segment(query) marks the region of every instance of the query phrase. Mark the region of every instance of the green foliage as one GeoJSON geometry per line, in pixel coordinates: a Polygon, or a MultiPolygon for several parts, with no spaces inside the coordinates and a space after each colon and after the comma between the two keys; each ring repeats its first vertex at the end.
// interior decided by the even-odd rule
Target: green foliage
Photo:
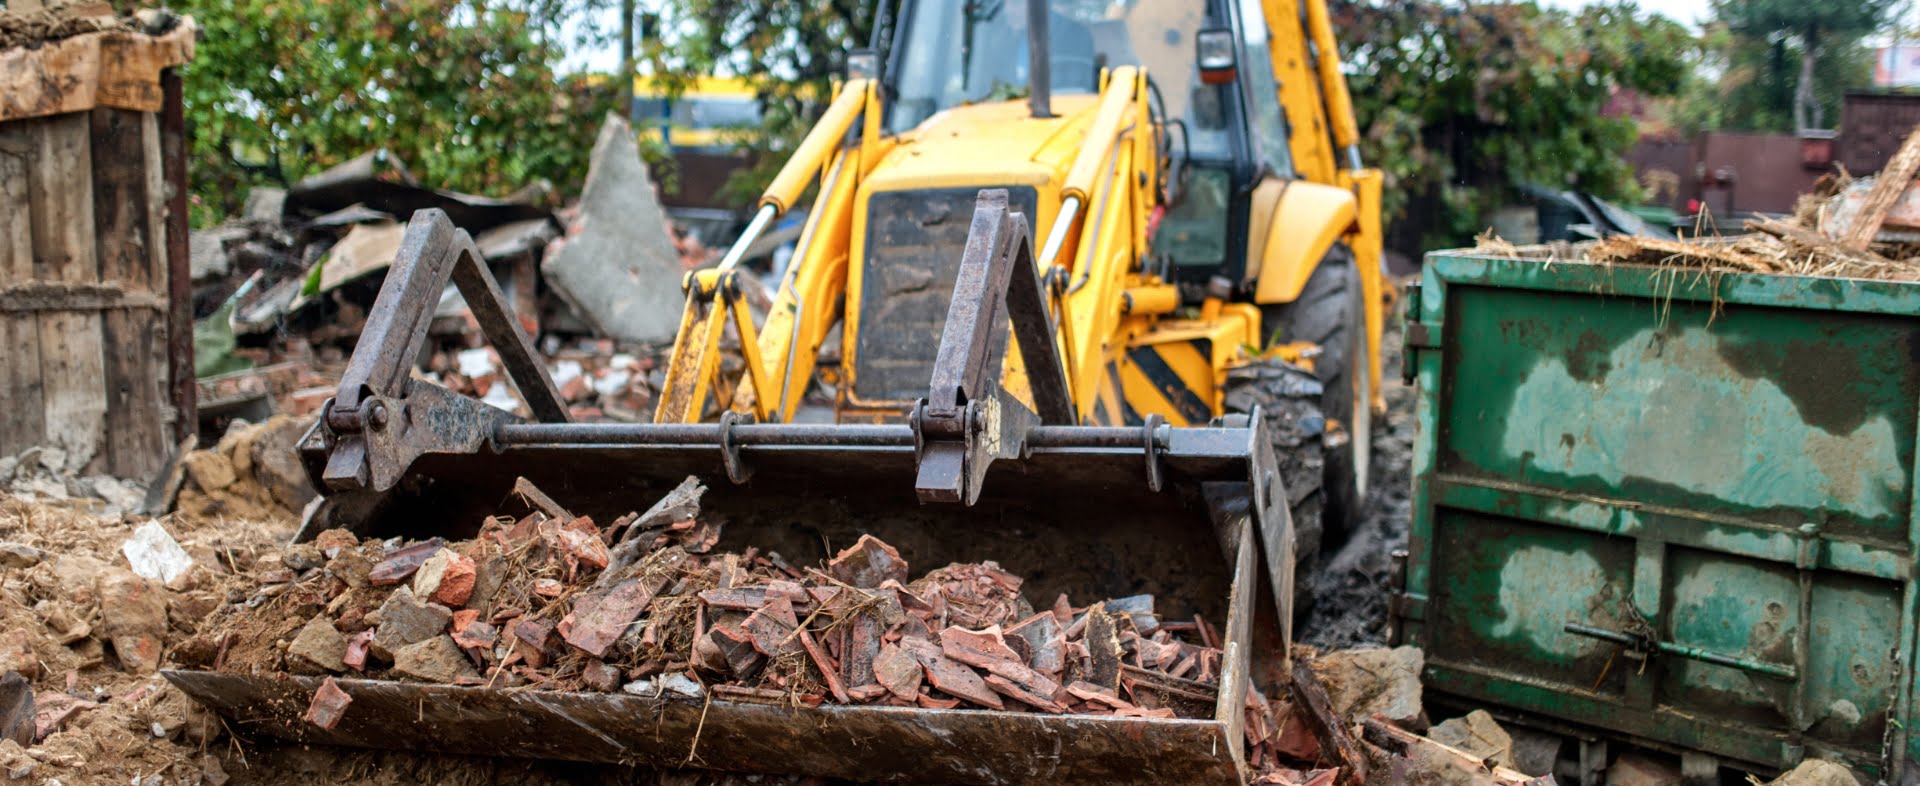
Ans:
{"type": "Polygon", "coordinates": [[[751,201],[777,173],[785,158],[778,151],[793,149],[831,98],[833,80],[842,73],[846,49],[869,45],[878,7],[892,0],[675,0],[662,10],[656,26],[671,34],[644,47],[641,56],[651,72],[673,95],[685,89],[695,75],[720,73],[739,76],[752,85],[763,107],[763,131],[741,141],[753,164],[735,175],[722,193],[744,202],[751,201]]]}
{"type": "Polygon", "coordinates": [[[503,194],[540,177],[565,185],[580,183],[600,119],[610,106],[611,90],[582,77],[562,78],[553,68],[563,52],[551,33],[524,7],[498,0],[179,0],[174,8],[195,17],[206,33],[185,76],[186,112],[193,141],[192,182],[197,224],[236,211],[252,184],[284,185],[377,147],[392,150],[424,183],[470,192],[503,194]]]}
{"type": "Polygon", "coordinates": [[[1333,0],[1332,5],[1360,124],[1366,135],[1363,152],[1387,172],[1386,209],[1389,221],[1408,217],[1411,206],[1421,207],[1413,232],[1422,247],[1461,244],[1483,228],[1493,208],[1512,200],[1518,186],[1576,187],[1612,199],[1633,199],[1639,194],[1632,170],[1622,157],[1638,138],[1634,121],[1602,113],[1618,89],[1655,97],[1677,92],[1689,71],[1685,56],[1693,38],[1682,26],[1663,17],[1641,13],[1631,2],[1591,6],[1578,13],[1542,9],[1529,2],[1460,5],[1432,0],[1394,0],[1384,3],[1333,0]]]}
{"type": "Polygon", "coordinates": [[[1859,41],[1886,22],[1895,0],[1834,0],[1828,3],[1799,0],[1715,0],[1715,17],[1702,40],[1707,64],[1720,74],[1717,80],[1701,79],[1687,91],[1682,104],[1692,127],[1782,132],[1797,131],[1795,107],[1805,60],[1812,58],[1812,78],[1804,87],[1811,102],[1805,109],[1805,121],[1812,127],[1830,126],[1837,119],[1845,90],[1866,85],[1871,78],[1871,54],[1859,41]]]}

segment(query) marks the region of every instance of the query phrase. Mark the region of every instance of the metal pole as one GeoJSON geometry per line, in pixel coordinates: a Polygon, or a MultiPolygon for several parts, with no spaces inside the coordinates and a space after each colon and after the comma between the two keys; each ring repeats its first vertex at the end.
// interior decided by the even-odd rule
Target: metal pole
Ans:
{"type": "Polygon", "coordinates": [[[1037,267],[1042,273],[1055,264],[1058,255],[1072,224],[1076,220],[1081,203],[1080,197],[1068,197],[1064,201],[1052,225],[1040,255],[1037,267]]]}
{"type": "Polygon", "coordinates": [[[729,272],[741,262],[750,246],[756,241],[777,214],[778,210],[774,204],[767,204],[760,207],[746,229],[735,242],[718,267],[719,272],[729,272]]]}
{"type": "Polygon", "coordinates": [[[1028,15],[1029,97],[1032,116],[1036,118],[1053,118],[1050,106],[1050,60],[1048,51],[1049,39],[1049,15],[1048,0],[1026,0],[1028,15]]]}

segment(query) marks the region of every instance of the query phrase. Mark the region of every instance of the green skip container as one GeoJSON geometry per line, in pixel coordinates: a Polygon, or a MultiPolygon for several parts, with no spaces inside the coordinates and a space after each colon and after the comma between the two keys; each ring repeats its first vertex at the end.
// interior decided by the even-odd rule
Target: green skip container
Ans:
{"type": "Polygon", "coordinates": [[[1691,269],[1502,259],[1468,252],[1428,254],[1421,286],[1408,296],[1408,372],[1419,384],[1414,503],[1403,587],[1393,602],[1395,638],[1426,650],[1428,694],[1585,739],[1611,739],[1757,769],[1786,769],[1811,756],[1839,760],[1900,783],[1920,774],[1920,735],[1911,734],[1916,623],[1916,435],[1920,433],[1920,284],[1803,277],[1706,273],[1691,269]]]}

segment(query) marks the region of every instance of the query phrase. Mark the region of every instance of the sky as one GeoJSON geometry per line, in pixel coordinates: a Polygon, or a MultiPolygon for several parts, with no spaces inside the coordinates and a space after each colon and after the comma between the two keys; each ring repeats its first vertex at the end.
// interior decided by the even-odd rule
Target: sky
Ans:
{"type": "MultiPolygon", "coordinates": [[[[1644,10],[1657,12],[1693,27],[1698,27],[1700,23],[1709,16],[1709,0],[1644,0],[1638,4],[1644,10]]],[[[1594,0],[1541,0],[1541,6],[1574,10],[1593,4],[1594,0]]]]}

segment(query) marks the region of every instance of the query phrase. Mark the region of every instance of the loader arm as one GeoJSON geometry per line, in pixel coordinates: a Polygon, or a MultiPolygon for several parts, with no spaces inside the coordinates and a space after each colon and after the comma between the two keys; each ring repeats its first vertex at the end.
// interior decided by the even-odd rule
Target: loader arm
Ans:
{"type": "Polygon", "coordinates": [[[855,189],[873,157],[861,154],[874,135],[864,135],[862,144],[843,145],[851,129],[879,105],[871,81],[849,80],[762,195],[754,218],[717,267],[688,273],[681,283],[686,300],[654,419],[662,423],[693,423],[702,420],[719,371],[720,346],[729,322],[735,326],[746,365],[745,381],[726,408],[753,415],[763,423],[790,420],[812,375],[823,338],[840,316],[844,296],[855,189]],[[755,326],[739,290],[737,266],[764,229],[798,204],[809,187],[818,183],[819,192],[798,245],[799,250],[762,326],[755,326]]]}
{"type": "MultiPolygon", "coordinates": [[[[1381,350],[1387,290],[1383,268],[1382,171],[1364,166],[1359,151],[1359,130],[1326,0],[1259,0],[1271,35],[1272,72],[1279,85],[1279,99],[1293,131],[1288,142],[1296,171],[1302,179],[1352,192],[1356,205],[1353,228],[1339,238],[1353,251],[1362,290],[1369,365],[1367,373],[1374,411],[1385,412],[1384,389],[1381,378],[1381,350]]],[[[1303,249],[1291,259],[1266,261],[1274,268],[1299,270],[1317,264],[1326,248],[1303,249]]]]}

